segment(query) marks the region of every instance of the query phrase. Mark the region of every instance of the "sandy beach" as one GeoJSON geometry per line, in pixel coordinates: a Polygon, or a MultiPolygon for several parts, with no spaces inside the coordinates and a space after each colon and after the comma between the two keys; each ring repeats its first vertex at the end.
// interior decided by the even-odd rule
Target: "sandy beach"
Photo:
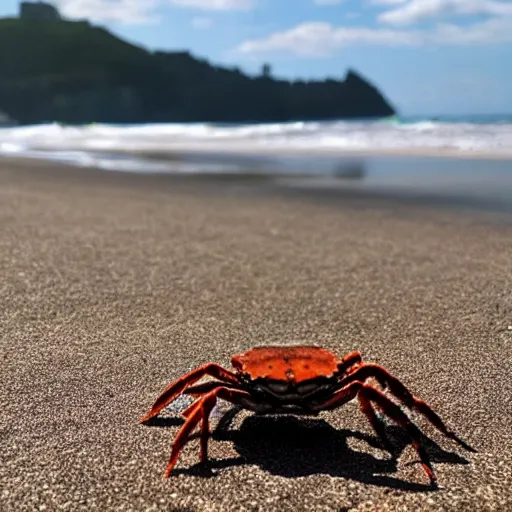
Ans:
{"type": "Polygon", "coordinates": [[[378,198],[330,194],[284,191],[261,179],[182,178],[102,172],[33,161],[1,159],[0,168],[0,510],[268,511],[429,510],[511,511],[512,507],[512,224],[503,218],[378,198]],[[341,355],[359,349],[365,360],[382,364],[425,401],[478,453],[469,453],[445,438],[418,416],[411,415],[428,437],[424,439],[442,488],[432,491],[414,450],[395,427],[397,460],[380,448],[356,402],[313,419],[256,417],[242,410],[227,425],[227,405],[216,410],[210,449],[212,475],[198,467],[199,443],[194,439],[181,454],[175,476],[165,481],[163,474],[186,400],[177,401],[154,426],[137,424],[162,389],[172,380],[202,363],[213,361],[229,367],[231,355],[259,344],[319,344],[341,355]]]}

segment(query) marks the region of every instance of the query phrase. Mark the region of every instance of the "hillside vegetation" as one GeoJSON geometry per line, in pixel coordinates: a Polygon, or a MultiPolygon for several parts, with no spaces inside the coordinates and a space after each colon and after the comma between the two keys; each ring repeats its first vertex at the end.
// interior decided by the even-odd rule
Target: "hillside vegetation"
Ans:
{"type": "Polygon", "coordinates": [[[115,123],[160,122],[266,122],[295,120],[366,117],[381,117],[393,115],[394,111],[378,90],[353,71],[349,71],[343,81],[332,80],[304,82],[276,80],[268,75],[249,77],[236,69],[217,67],[186,52],[151,52],[122,40],[103,28],[92,26],[88,22],[52,21],[12,19],[0,19],[0,110],[21,123],[56,122],[73,123],[106,122],[115,123]]]}

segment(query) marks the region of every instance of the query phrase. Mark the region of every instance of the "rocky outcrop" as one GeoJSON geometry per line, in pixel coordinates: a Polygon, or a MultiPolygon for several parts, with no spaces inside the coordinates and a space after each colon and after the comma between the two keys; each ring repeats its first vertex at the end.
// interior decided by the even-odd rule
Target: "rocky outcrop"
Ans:
{"type": "Polygon", "coordinates": [[[354,71],[349,71],[344,80],[300,81],[277,80],[272,78],[269,66],[264,66],[261,76],[249,76],[236,69],[215,66],[186,52],[152,52],[124,41],[103,28],[94,26],[86,21],[74,22],[58,18],[33,20],[29,18],[0,19],[0,109],[23,124],[46,122],[78,123],[207,122],[274,122],[298,120],[382,117],[394,115],[394,109],[376,88],[354,71]]]}

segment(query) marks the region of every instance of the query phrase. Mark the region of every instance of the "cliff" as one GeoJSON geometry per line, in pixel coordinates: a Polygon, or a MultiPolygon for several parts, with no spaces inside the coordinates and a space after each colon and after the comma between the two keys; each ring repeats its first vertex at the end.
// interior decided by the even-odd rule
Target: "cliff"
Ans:
{"type": "Polygon", "coordinates": [[[169,122],[274,122],[294,120],[381,117],[393,115],[394,111],[377,89],[352,70],[343,81],[329,79],[322,81],[288,81],[272,79],[267,69],[262,76],[251,77],[235,69],[217,67],[186,52],[151,52],[122,40],[103,28],[94,26],[85,21],[10,19],[0,19],[0,110],[22,124],[46,122],[81,123],[99,122],[110,123],[169,122]]]}

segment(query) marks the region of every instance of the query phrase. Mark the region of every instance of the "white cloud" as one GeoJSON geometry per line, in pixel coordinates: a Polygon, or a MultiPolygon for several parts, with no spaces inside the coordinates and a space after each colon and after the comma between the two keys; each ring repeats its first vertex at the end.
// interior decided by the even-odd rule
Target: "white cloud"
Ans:
{"type": "Polygon", "coordinates": [[[416,46],[428,44],[448,45],[490,44],[512,42],[512,17],[490,19],[470,26],[461,27],[453,24],[440,24],[430,30],[405,30],[380,28],[376,29],[361,27],[338,27],[322,22],[310,22],[301,24],[289,30],[272,34],[266,38],[262,39],[246,41],[239,46],[238,51],[247,54],[280,51],[292,53],[300,56],[319,57],[327,56],[337,49],[353,45],[406,46],[416,46]]]}
{"type": "Polygon", "coordinates": [[[157,21],[153,14],[156,7],[166,4],[181,8],[187,8],[208,11],[248,10],[255,7],[257,0],[53,0],[56,5],[64,16],[74,19],[86,18],[94,22],[118,22],[126,24],[142,24],[157,21]]]}
{"type": "Polygon", "coordinates": [[[179,7],[199,9],[202,10],[223,11],[232,10],[249,10],[256,6],[256,0],[168,0],[171,4],[179,7]]]}
{"type": "Polygon", "coordinates": [[[194,29],[199,30],[204,30],[212,27],[214,23],[213,19],[212,18],[204,17],[196,17],[192,19],[191,24],[194,29]]]}
{"type": "Polygon", "coordinates": [[[415,33],[390,29],[374,29],[362,27],[335,27],[326,22],[308,22],[299,25],[289,30],[275,33],[264,39],[248,41],[244,42],[238,49],[243,53],[252,53],[273,51],[277,50],[289,52],[304,56],[322,56],[327,55],[338,48],[355,44],[418,45],[417,37],[415,33]]]}
{"type": "Polygon", "coordinates": [[[512,17],[495,17],[482,22],[467,26],[462,27],[454,24],[439,24],[432,36],[432,42],[449,45],[488,44],[512,43],[512,17]]]}
{"type": "Polygon", "coordinates": [[[67,17],[80,19],[85,18],[95,22],[119,22],[127,24],[141,24],[156,21],[151,13],[160,0],[53,0],[61,13],[67,17]]]}
{"type": "Polygon", "coordinates": [[[508,0],[502,0],[498,1],[494,0],[373,0],[374,4],[393,6],[397,5],[398,7],[385,11],[378,16],[379,21],[395,25],[409,25],[420,21],[442,17],[469,15],[503,16],[512,15],[512,3],[508,0]]]}

